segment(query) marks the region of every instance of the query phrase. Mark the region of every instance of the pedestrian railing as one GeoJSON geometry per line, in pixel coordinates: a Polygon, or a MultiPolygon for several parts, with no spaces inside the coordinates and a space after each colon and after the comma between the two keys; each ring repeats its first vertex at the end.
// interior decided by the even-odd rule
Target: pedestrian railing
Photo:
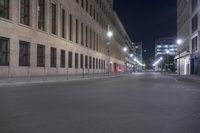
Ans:
{"type": "MultiPolygon", "coordinates": [[[[0,77],[0,85],[3,84],[27,83],[39,83],[63,81],[75,80],[86,79],[100,78],[112,76],[118,76],[125,73],[111,73],[106,70],[82,69],[81,71],[77,69],[76,70],[72,72],[67,68],[65,73],[60,74],[58,68],[55,68],[55,74],[49,74],[47,69],[45,66],[43,72],[40,76],[35,76],[32,74],[32,70],[31,67],[27,67],[27,69],[25,69],[26,72],[25,76],[21,76],[21,77],[13,75],[10,70],[13,68],[9,67],[8,66],[8,71],[7,75],[8,76],[0,77]]],[[[125,72],[128,73],[130,72],[125,72]]]]}

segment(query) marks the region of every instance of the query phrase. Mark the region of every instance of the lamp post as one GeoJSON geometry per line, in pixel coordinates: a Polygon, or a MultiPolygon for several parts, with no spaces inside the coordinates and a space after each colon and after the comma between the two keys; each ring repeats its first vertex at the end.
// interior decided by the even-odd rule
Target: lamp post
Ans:
{"type": "Polygon", "coordinates": [[[111,39],[113,35],[113,32],[109,30],[108,29],[107,36],[109,39],[108,44],[107,42],[108,48],[108,57],[109,55],[108,64],[108,73],[110,76],[111,68],[111,39]]]}
{"type": "MultiPolygon", "coordinates": [[[[178,51],[178,56],[179,54],[178,61],[179,59],[179,64],[178,67],[179,65],[178,72],[179,77],[181,75],[180,72],[180,51],[178,51]]],[[[178,39],[176,43],[179,45],[180,45],[184,42],[183,41],[182,39],[178,39]]]]}
{"type": "MultiPolygon", "coordinates": [[[[122,48],[124,49],[122,49],[126,56],[128,49],[125,45],[125,47],[122,48]]],[[[128,69],[128,65],[126,63],[126,70],[125,70],[127,73],[128,69]]],[[[129,56],[130,56],[130,55],[129,54],[129,56]]]]}
{"type": "Polygon", "coordinates": [[[170,51],[168,50],[166,51],[167,57],[167,71],[168,73],[169,65],[170,65],[169,58],[170,51]]]}

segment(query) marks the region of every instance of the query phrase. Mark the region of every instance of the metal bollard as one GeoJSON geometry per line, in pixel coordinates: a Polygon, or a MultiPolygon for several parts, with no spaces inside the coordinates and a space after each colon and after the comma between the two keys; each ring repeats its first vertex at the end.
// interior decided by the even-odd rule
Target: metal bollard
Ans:
{"type": "Polygon", "coordinates": [[[31,81],[31,74],[30,70],[31,72],[31,67],[29,65],[28,70],[28,76],[27,80],[30,81],[31,81]]]}
{"type": "Polygon", "coordinates": [[[76,67],[75,78],[76,79],[78,79],[78,72],[76,67]]]}
{"type": "Polygon", "coordinates": [[[85,77],[84,72],[84,68],[81,70],[83,70],[82,75],[83,73],[82,77],[84,80],[84,75],[85,77]]]}
{"type": "Polygon", "coordinates": [[[44,66],[44,73],[43,80],[45,83],[46,79],[46,68],[44,66]]]}
{"type": "Polygon", "coordinates": [[[88,77],[89,79],[90,77],[90,73],[89,72],[90,72],[88,68],[88,77]]]}
{"type": "Polygon", "coordinates": [[[56,80],[58,80],[58,67],[56,67],[56,80]]]}
{"type": "Polygon", "coordinates": [[[8,82],[11,82],[11,74],[10,69],[10,65],[8,65],[8,82]]]}
{"type": "Polygon", "coordinates": [[[67,67],[67,80],[69,80],[69,71],[67,67]]]}

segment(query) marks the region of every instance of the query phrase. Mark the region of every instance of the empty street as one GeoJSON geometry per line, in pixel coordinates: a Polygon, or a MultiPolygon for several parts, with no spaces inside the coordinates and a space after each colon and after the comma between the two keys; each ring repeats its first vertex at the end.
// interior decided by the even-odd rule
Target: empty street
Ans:
{"type": "Polygon", "coordinates": [[[137,73],[139,74],[125,75],[113,78],[109,78],[93,80],[77,81],[63,83],[45,84],[19,86],[5,87],[0,87],[0,133],[200,133],[200,84],[196,81],[179,78],[177,80],[176,76],[164,75],[157,73],[137,73]]]}

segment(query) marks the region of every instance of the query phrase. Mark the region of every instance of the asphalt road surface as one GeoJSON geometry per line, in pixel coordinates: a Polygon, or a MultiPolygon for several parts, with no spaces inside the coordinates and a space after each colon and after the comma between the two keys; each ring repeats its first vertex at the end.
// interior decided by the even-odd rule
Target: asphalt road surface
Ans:
{"type": "Polygon", "coordinates": [[[0,133],[200,133],[200,83],[190,80],[176,80],[173,76],[150,73],[143,73],[139,74],[129,75],[113,78],[83,81],[72,81],[74,82],[23,86],[9,87],[0,87],[0,133]]]}

